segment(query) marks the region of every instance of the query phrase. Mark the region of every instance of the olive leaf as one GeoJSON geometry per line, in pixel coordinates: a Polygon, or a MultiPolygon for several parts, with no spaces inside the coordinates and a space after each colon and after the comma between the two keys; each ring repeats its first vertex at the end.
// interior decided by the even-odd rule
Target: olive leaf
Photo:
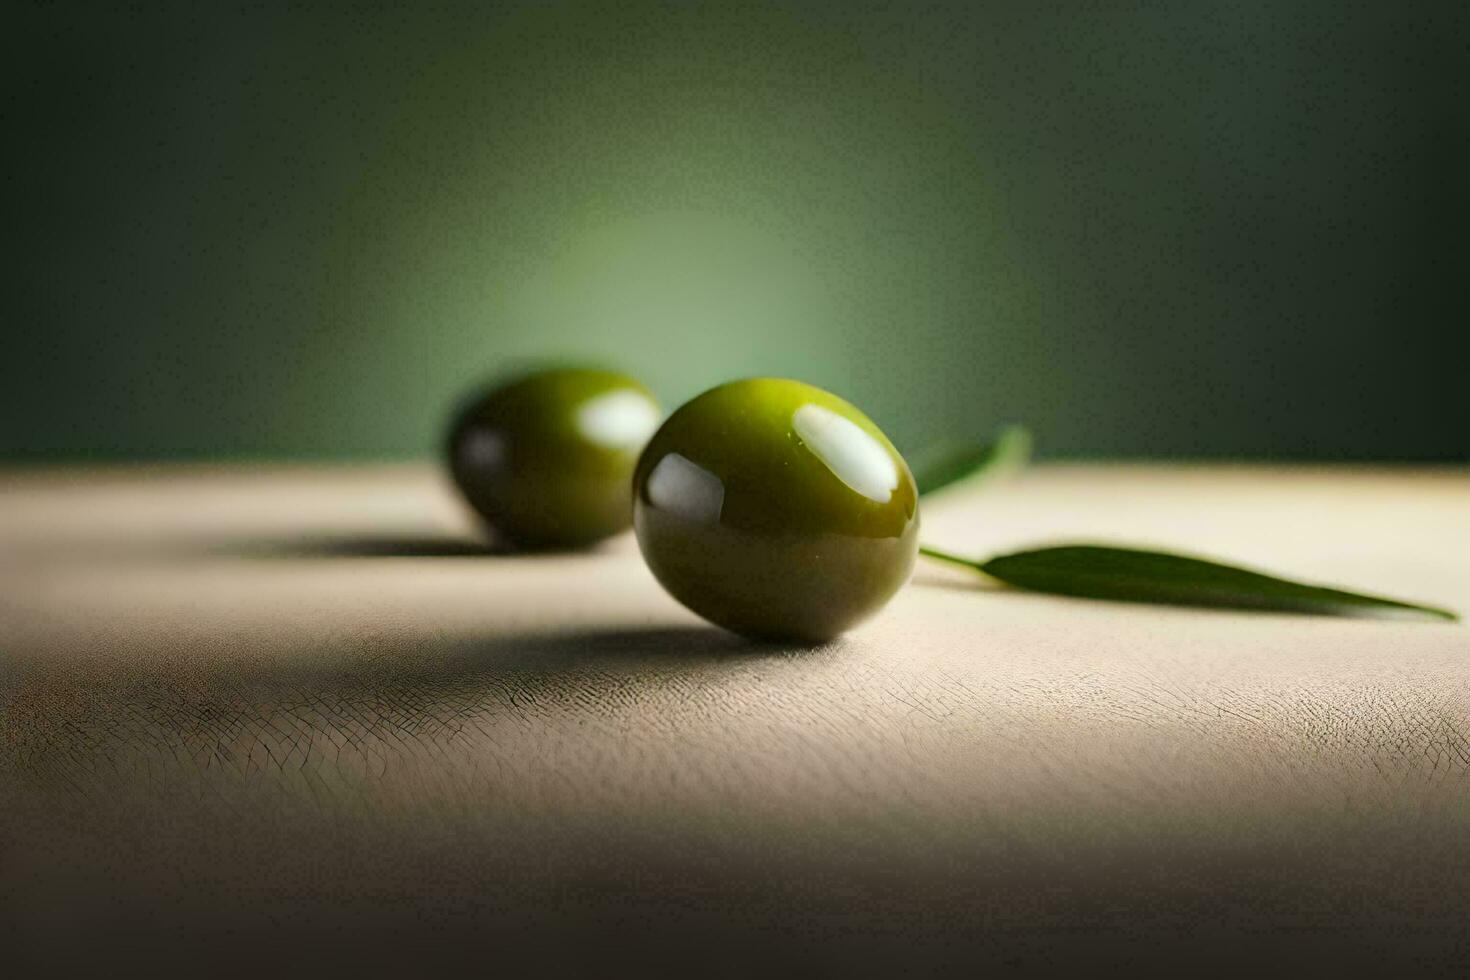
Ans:
{"type": "Polygon", "coordinates": [[[910,467],[921,495],[928,494],[955,483],[984,474],[991,476],[1020,469],[1029,461],[1032,444],[1031,434],[1022,426],[1010,425],[1001,430],[991,442],[980,444],[951,440],[936,443],[913,455],[910,467]]]}
{"type": "Polygon", "coordinates": [[[1072,596],[1126,601],[1353,616],[1415,616],[1457,621],[1459,616],[1451,610],[1291,581],[1254,571],[1189,556],[1128,548],[1091,545],[1062,545],[1035,549],[974,561],[932,548],[921,548],[921,553],[933,559],[964,566],[1021,589],[1072,596]]]}

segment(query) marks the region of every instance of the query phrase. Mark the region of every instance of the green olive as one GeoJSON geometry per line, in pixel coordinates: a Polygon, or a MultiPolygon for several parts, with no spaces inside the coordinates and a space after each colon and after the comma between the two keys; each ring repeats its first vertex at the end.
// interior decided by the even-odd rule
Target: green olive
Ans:
{"type": "Polygon", "coordinates": [[[874,423],[852,405],[826,391],[792,380],[756,379],[729,383],[705,392],[676,411],[655,434],[642,454],[634,478],[634,524],[639,545],[653,574],[676,599],[711,622],[752,638],[815,642],[830,639],[881,609],[908,577],[915,563],[919,522],[916,485],[904,460],[874,423]]]}
{"type": "Polygon", "coordinates": [[[451,474],[464,497],[495,531],[526,547],[564,548],[586,546],[626,529],[631,522],[630,482],[639,454],[662,416],[653,394],[636,380],[612,371],[564,368],[537,372],[496,388],[471,403],[454,421],[448,449],[451,474]]]}

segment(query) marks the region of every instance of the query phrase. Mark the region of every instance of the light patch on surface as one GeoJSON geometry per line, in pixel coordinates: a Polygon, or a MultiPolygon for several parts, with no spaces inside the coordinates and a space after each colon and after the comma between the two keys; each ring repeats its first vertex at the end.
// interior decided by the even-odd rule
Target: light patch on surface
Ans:
{"type": "Polygon", "coordinates": [[[649,398],[637,391],[622,389],[592,398],[577,408],[576,427],[590,441],[609,449],[640,449],[658,427],[660,419],[659,409],[649,398]]]}
{"type": "Polygon", "coordinates": [[[793,417],[793,427],[809,449],[846,485],[858,493],[878,503],[888,503],[899,482],[899,474],[896,465],[885,447],[855,423],[823,407],[813,404],[806,404],[797,409],[793,417]]]}
{"type": "Polygon", "coordinates": [[[657,507],[696,523],[711,524],[718,522],[722,509],[725,490],[722,482],[718,477],[677,453],[669,453],[660,460],[649,476],[648,495],[651,502],[657,507]]]}
{"type": "Polygon", "coordinates": [[[505,440],[497,432],[475,431],[468,436],[462,448],[463,459],[477,468],[490,469],[498,468],[505,458],[505,440]]]}

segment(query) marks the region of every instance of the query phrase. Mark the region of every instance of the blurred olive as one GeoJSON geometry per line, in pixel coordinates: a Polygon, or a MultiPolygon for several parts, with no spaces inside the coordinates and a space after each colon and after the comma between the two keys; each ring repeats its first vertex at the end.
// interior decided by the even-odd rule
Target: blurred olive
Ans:
{"type": "Polygon", "coordinates": [[[733,382],[707,391],[676,411],[651,439],[640,460],[634,480],[634,520],[639,545],[653,574],[676,599],[711,622],[750,637],[814,642],[829,639],[880,610],[907,579],[916,559],[918,527],[917,490],[906,463],[881,431],[858,409],[826,391],[791,380],[759,379],[733,382]]]}
{"type": "Polygon", "coordinates": [[[494,530],[525,547],[560,548],[586,546],[622,531],[631,524],[630,481],[639,453],[660,421],[661,411],[652,393],[638,381],[613,371],[566,368],[539,371],[490,390],[463,410],[453,424],[448,449],[451,474],[464,497],[494,530]]]}

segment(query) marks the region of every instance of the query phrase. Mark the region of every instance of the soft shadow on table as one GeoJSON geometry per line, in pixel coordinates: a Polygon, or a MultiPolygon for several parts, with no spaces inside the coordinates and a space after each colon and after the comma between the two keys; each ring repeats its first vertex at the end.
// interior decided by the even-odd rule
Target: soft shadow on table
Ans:
{"type": "Polygon", "coordinates": [[[450,738],[467,724],[495,727],[498,718],[518,724],[561,713],[612,717],[642,711],[639,706],[677,689],[738,698],[752,696],[749,665],[825,657],[842,643],[807,648],[750,642],[713,627],[672,625],[484,637],[372,636],[328,648],[304,645],[263,655],[249,643],[149,651],[145,658],[61,663],[42,655],[19,658],[8,714],[17,738],[0,755],[58,788],[70,785],[87,795],[97,774],[160,765],[185,784],[201,780],[209,760],[282,773],[326,751],[382,758],[399,756],[450,738]]]}
{"type": "Polygon", "coordinates": [[[804,657],[841,646],[841,639],[824,644],[776,643],[747,639],[710,625],[660,626],[592,629],[450,640],[434,648],[435,655],[471,673],[495,670],[499,665],[537,672],[576,671],[591,666],[606,669],[644,664],[691,670],[704,666],[713,667],[743,660],[804,657]]]}
{"type": "MultiPolygon", "coordinates": [[[[655,659],[669,657],[684,659],[795,656],[832,647],[841,641],[824,644],[775,643],[747,639],[714,626],[693,625],[587,630],[537,637],[531,645],[549,654],[612,659],[655,659]]],[[[485,643],[486,652],[492,654],[502,641],[496,640],[485,643]]],[[[479,646],[471,640],[466,649],[475,650],[479,646]]]]}
{"type": "Polygon", "coordinates": [[[268,540],[249,540],[223,545],[215,549],[217,553],[242,557],[281,558],[464,558],[513,556],[521,553],[505,542],[446,535],[411,534],[356,534],[335,536],[309,536],[268,540]]]}
{"type": "Polygon", "coordinates": [[[601,553],[602,547],[596,544],[584,547],[527,546],[496,537],[480,538],[448,534],[358,534],[310,535],[273,539],[248,539],[220,544],[211,549],[217,555],[253,558],[325,558],[436,558],[533,557],[592,555],[601,553]]]}

